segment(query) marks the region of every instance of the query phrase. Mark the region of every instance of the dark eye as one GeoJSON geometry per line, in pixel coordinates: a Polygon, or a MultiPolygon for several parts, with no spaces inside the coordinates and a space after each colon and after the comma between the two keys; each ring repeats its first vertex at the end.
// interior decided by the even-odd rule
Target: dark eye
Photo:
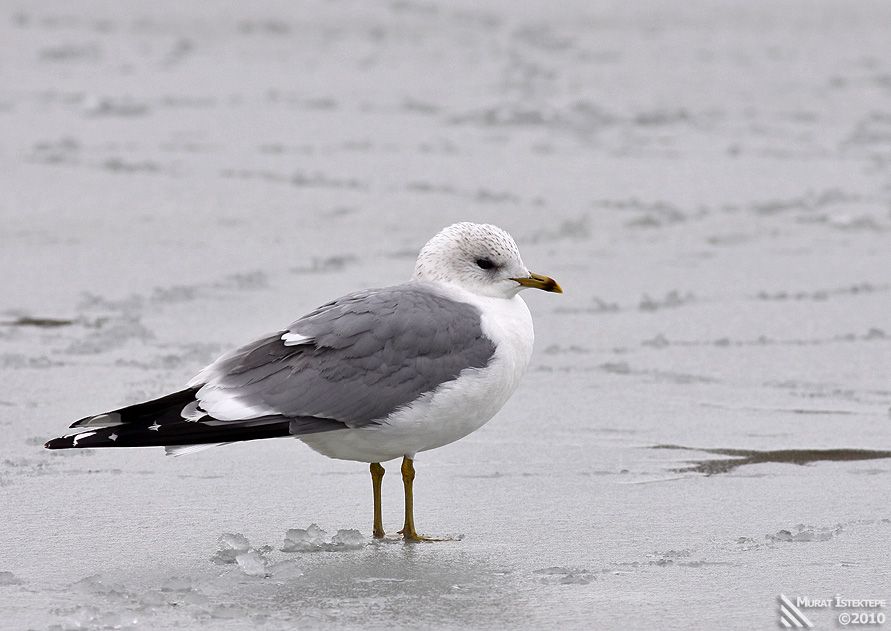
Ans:
{"type": "Polygon", "coordinates": [[[495,263],[491,259],[485,258],[480,258],[475,261],[478,267],[482,269],[487,270],[492,269],[496,267],[495,263]]]}

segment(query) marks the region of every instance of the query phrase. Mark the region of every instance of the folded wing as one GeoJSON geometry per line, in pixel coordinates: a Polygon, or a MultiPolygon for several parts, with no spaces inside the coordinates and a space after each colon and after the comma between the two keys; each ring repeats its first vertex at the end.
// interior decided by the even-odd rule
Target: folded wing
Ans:
{"type": "Polygon", "coordinates": [[[208,444],[372,426],[446,382],[456,379],[463,370],[484,368],[494,355],[495,346],[483,333],[478,308],[452,299],[433,286],[415,282],[394,287],[358,292],[328,303],[291,324],[286,330],[271,334],[223,355],[199,373],[183,391],[158,399],[83,419],[71,426],[93,430],[60,438],[47,443],[48,448],[208,444]]]}
{"type": "Polygon", "coordinates": [[[456,379],[462,370],[486,367],[494,353],[494,344],[482,333],[479,310],[471,305],[450,299],[434,288],[418,282],[393,287],[354,293],[327,304],[291,324],[286,331],[276,333],[222,356],[198,375],[189,385],[200,388],[196,396],[200,409],[219,421],[236,421],[272,415],[291,418],[310,417],[336,420],[348,427],[359,427],[375,423],[445,382],[456,379]]]}

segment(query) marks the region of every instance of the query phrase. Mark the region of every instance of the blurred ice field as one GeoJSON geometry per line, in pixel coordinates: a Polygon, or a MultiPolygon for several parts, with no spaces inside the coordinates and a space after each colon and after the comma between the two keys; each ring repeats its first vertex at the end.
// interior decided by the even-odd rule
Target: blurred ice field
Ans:
{"type": "MultiPolygon", "coordinates": [[[[0,3],[0,467],[0,629],[585,628],[775,628],[778,596],[887,598],[891,589],[891,62],[891,5],[884,2],[413,2],[80,2],[75,5],[39,1],[0,3]],[[161,449],[48,452],[41,445],[78,417],[170,392],[222,351],[275,329],[346,291],[404,281],[420,246],[442,226],[457,220],[494,222],[514,234],[529,268],[560,280],[564,296],[526,294],[536,325],[536,353],[523,385],[492,423],[458,443],[418,456],[415,512],[420,532],[457,539],[434,544],[371,543],[371,483],[366,465],[328,460],[291,440],[260,441],[166,459],[161,449]],[[243,543],[220,563],[220,536],[242,534],[243,543]]],[[[384,524],[393,534],[401,526],[402,492],[397,463],[389,463],[384,483],[384,524]]],[[[807,610],[823,628],[834,624],[829,610],[807,610]]]]}

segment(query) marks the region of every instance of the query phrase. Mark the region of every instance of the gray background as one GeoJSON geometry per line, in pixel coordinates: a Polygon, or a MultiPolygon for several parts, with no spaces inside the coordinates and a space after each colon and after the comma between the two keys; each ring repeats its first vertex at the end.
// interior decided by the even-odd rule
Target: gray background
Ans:
{"type": "MultiPolygon", "coordinates": [[[[891,255],[891,4],[885,2],[349,2],[6,2],[0,8],[0,482],[4,528],[0,553],[0,627],[14,629],[141,628],[542,628],[774,628],[778,595],[889,597],[889,460],[831,461],[801,466],[780,462],[691,470],[691,462],[727,456],[693,449],[890,449],[891,255]],[[221,532],[242,532],[257,546],[280,547],[287,527],[370,528],[370,483],[365,465],[324,459],[293,440],[263,441],[172,459],[157,450],[47,452],[40,446],[76,418],[176,389],[218,353],[290,321],[328,299],[358,288],[394,284],[408,278],[417,249],[439,228],[456,220],[492,221],[513,233],[531,270],[557,277],[565,295],[527,294],[537,329],[536,355],[522,387],[498,416],[479,433],[418,459],[415,514],[422,533],[466,535],[462,541],[427,545],[377,544],[346,552],[269,553],[273,576],[265,579],[210,562],[221,532]],[[35,326],[28,318],[61,318],[61,326],[35,326]]],[[[386,527],[395,532],[401,521],[401,482],[392,464],[384,483],[386,527]]],[[[823,628],[832,626],[832,611],[808,610],[823,628]]]]}

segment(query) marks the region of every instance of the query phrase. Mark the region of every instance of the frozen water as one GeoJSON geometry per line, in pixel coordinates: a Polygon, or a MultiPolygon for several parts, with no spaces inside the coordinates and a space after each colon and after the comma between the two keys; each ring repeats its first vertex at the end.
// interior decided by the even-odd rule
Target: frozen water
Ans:
{"type": "Polygon", "coordinates": [[[322,549],[326,542],[327,533],[315,524],[311,524],[307,529],[288,529],[285,535],[285,538],[281,550],[285,552],[305,552],[318,551],[322,549]]]}
{"type": "Polygon", "coordinates": [[[269,561],[259,550],[251,549],[244,552],[240,552],[235,556],[235,560],[244,573],[250,576],[270,576],[269,565],[269,561]]]}
{"type": "Polygon", "coordinates": [[[239,554],[245,553],[251,549],[250,541],[240,533],[224,533],[219,538],[219,547],[212,559],[215,563],[235,563],[239,554]]]}
{"type": "Polygon", "coordinates": [[[799,542],[828,541],[843,531],[841,525],[835,527],[829,528],[824,527],[816,528],[799,524],[796,528],[794,532],[784,529],[779,531],[773,535],[767,534],[766,538],[771,541],[786,542],[799,542]]]}
{"type": "Polygon", "coordinates": [[[12,572],[4,571],[0,571],[0,586],[20,585],[24,582],[20,578],[16,577],[12,572]]]}
{"type": "Polygon", "coordinates": [[[95,606],[87,605],[60,612],[62,619],[67,623],[65,627],[80,629],[125,629],[137,627],[139,620],[135,616],[112,611],[107,611],[95,606]]]}
{"type": "Polygon", "coordinates": [[[294,580],[300,577],[304,574],[299,563],[293,560],[285,560],[273,563],[268,566],[268,570],[273,577],[278,580],[294,580]]]}
{"type": "Polygon", "coordinates": [[[322,530],[317,524],[311,524],[307,529],[288,529],[283,543],[280,549],[284,552],[308,552],[353,550],[362,548],[366,543],[365,539],[357,529],[340,529],[329,541],[326,531],[322,530]]]}
{"type": "Polygon", "coordinates": [[[266,555],[271,550],[271,546],[263,546],[259,548],[252,547],[248,539],[240,533],[223,533],[218,540],[219,548],[211,559],[216,564],[237,564],[246,575],[253,576],[270,576],[269,570],[270,562],[266,555]]]}
{"type": "MultiPolygon", "coordinates": [[[[890,564],[891,364],[891,116],[891,5],[883,0],[560,2],[429,0],[246,3],[84,0],[72,11],[47,0],[0,6],[0,191],[0,491],[4,528],[0,551],[0,626],[5,629],[138,628],[223,629],[660,629],[777,627],[776,595],[886,597],[890,564]],[[523,385],[492,423],[454,445],[420,455],[415,484],[415,514],[421,534],[467,533],[463,540],[403,546],[395,535],[403,520],[398,462],[384,464],[384,542],[343,534],[282,534],[289,525],[322,524],[368,532],[372,520],[368,466],[324,459],[293,440],[257,441],[172,459],[159,450],[45,451],[40,445],[75,419],[173,390],[216,356],[348,291],[405,280],[420,245],[440,227],[455,220],[493,221],[516,236],[528,266],[560,280],[564,296],[527,295],[536,326],[536,352],[523,385]]],[[[820,629],[835,626],[829,611],[807,612],[820,629]]]]}
{"type": "Polygon", "coordinates": [[[354,529],[341,529],[332,537],[331,544],[331,549],[338,550],[342,550],[361,549],[365,544],[365,539],[359,531],[354,529]]]}
{"type": "Polygon", "coordinates": [[[541,582],[545,584],[580,585],[586,585],[596,579],[596,576],[588,570],[584,569],[565,567],[550,567],[536,570],[532,573],[539,575],[543,575],[541,582]]]}

